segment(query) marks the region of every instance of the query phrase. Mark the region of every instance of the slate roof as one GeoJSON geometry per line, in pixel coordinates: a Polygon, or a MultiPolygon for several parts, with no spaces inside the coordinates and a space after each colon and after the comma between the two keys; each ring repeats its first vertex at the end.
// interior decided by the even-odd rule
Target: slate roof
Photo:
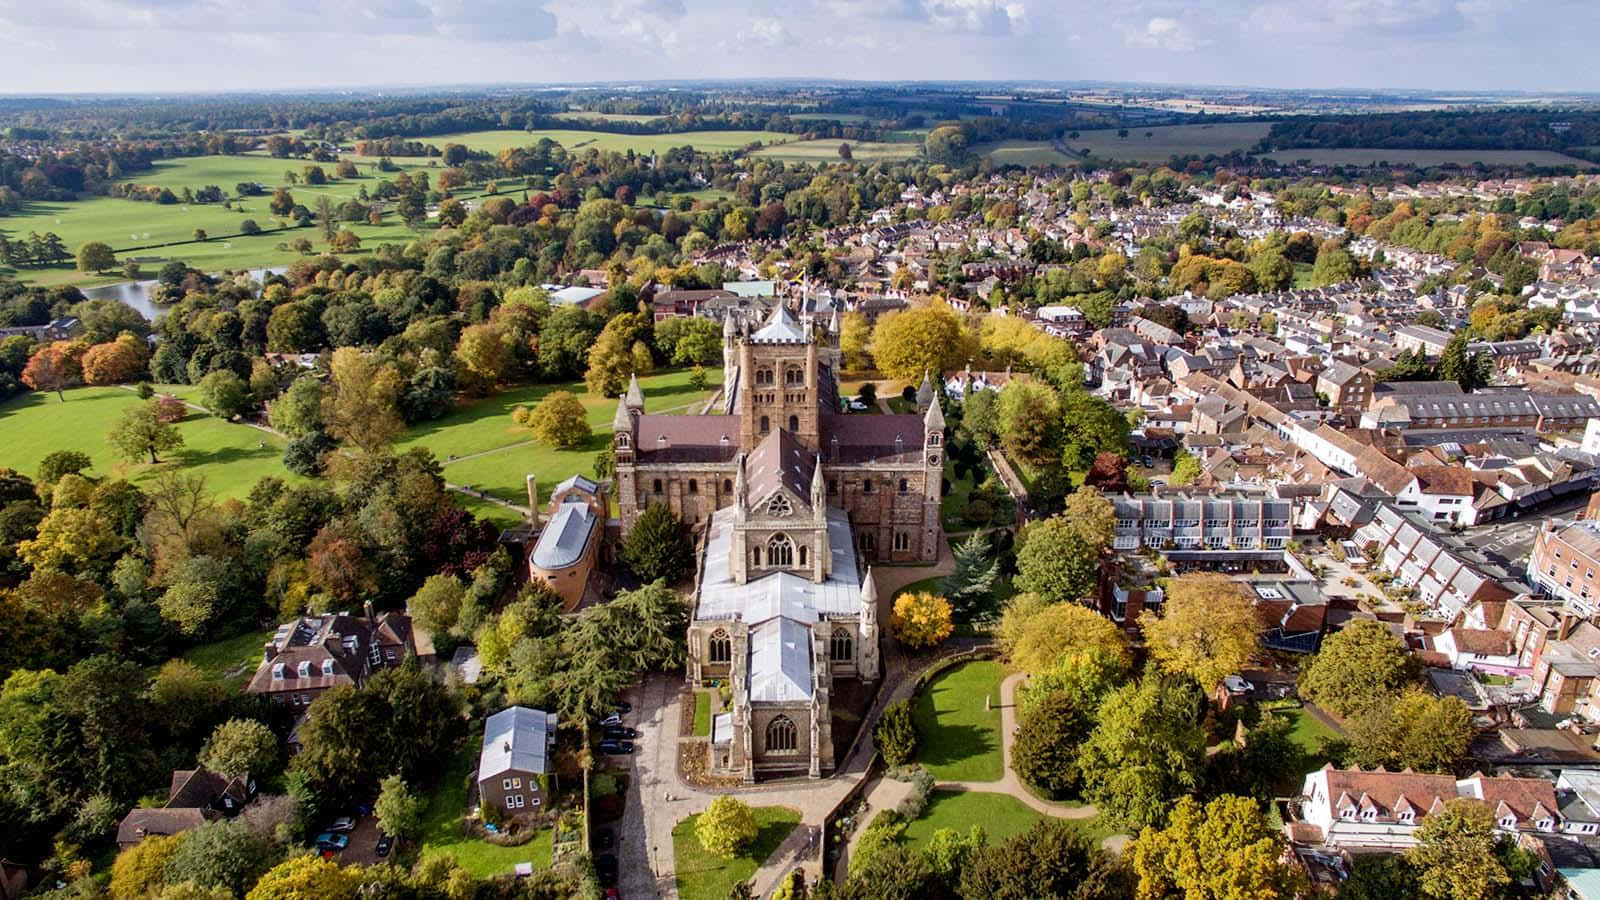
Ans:
{"type": "Polygon", "coordinates": [[[811,698],[813,681],[812,656],[809,627],[793,619],[781,617],[755,625],[750,631],[750,699],[760,701],[802,701],[811,698]]]}
{"type": "Polygon", "coordinates": [[[752,334],[749,339],[753,343],[802,343],[808,340],[806,332],[794,319],[784,304],[778,303],[774,307],[771,315],[763,326],[752,334]]]}
{"type": "Polygon", "coordinates": [[[652,462],[732,462],[739,448],[740,418],[736,415],[645,415],[637,416],[636,447],[641,460],[652,462]]]}
{"type": "Polygon", "coordinates": [[[766,501],[781,485],[803,501],[809,502],[811,482],[816,465],[816,456],[789,431],[781,428],[771,432],[760,441],[745,461],[749,497],[755,502],[766,501]]]}
{"type": "Polygon", "coordinates": [[[555,738],[557,719],[555,714],[514,705],[486,718],[477,778],[481,781],[511,771],[541,774],[548,772],[548,755],[555,738]]]}

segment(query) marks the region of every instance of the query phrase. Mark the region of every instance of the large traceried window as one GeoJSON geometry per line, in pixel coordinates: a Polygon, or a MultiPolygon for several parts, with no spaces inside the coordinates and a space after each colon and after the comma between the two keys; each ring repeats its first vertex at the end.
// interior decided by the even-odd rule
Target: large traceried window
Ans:
{"type": "Polygon", "coordinates": [[[847,631],[835,629],[832,634],[830,640],[830,660],[837,662],[848,662],[853,660],[853,642],[851,634],[847,631]]]}
{"type": "Polygon", "coordinates": [[[779,715],[768,724],[766,731],[765,749],[770,753],[792,753],[797,751],[797,729],[793,721],[785,715],[779,715]]]}
{"type": "Polygon", "coordinates": [[[768,542],[767,549],[768,565],[786,567],[794,565],[794,544],[788,536],[780,533],[772,536],[768,542]]]}
{"type": "Polygon", "coordinates": [[[794,511],[793,507],[787,496],[781,493],[776,493],[769,499],[766,509],[766,515],[777,517],[786,517],[792,515],[794,511]]]}
{"type": "Polygon", "coordinates": [[[728,633],[722,629],[718,629],[711,634],[708,647],[710,663],[727,663],[731,661],[731,639],[728,633]]]}

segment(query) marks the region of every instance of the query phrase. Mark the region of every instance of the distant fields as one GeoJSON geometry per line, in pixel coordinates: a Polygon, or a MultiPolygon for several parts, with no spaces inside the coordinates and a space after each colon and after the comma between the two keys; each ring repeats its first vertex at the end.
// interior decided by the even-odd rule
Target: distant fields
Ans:
{"type": "Polygon", "coordinates": [[[1267,134],[1270,123],[1257,122],[1253,123],[1228,123],[1130,128],[1126,138],[1119,137],[1117,129],[1082,131],[1077,138],[1067,137],[1064,142],[1070,148],[1076,151],[1087,149],[1092,156],[1110,160],[1152,163],[1165,162],[1175,155],[1224,154],[1253,147],[1267,134]]]}
{"type": "Polygon", "coordinates": [[[545,138],[551,139],[570,151],[593,149],[621,152],[631,149],[638,153],[663,152],[676,147],[691,146],[698,150],[712,153],[734,150],[758,141],[765,143],[794,140],[795,135],[776,132],[748,130],[720,131],[701,131],[638,135],[579,130],[549,129],[530,131],[504,129],[440,135],[418,139],[439,147],[452,143],[461,144],[471,149],[497,153],[504,149],[530,146],[545,138]]]}
{"type": "Polygon", "coordinates": [[[990,144],[981,144],[974,147],[974,151],[988,157],[997,165],[1042,166],[1055,165],[1070,165],[1081,161],[1080,158],[1064,154],[1045,141],[1019,141],[998,142],[990,144]]]}
{"type": "Polygon", "coordinates": [[[570,111],[556,114],[557,118],[567,119],[576,121],[595,122],[607,121],[616,122],[643,123],[654,122],[664,117],[659,115],[639,114],[616,114],[591,111],[570,111]]]}
{"type": "Polygon", "coordinates": [[[1596,166],[1584,160],[1552,151],[1532,150],[1455,150],[1364,148],[1292,148],[1262,155],[1279,162],[1290,163],[1305,160],[1317,165],[1337,165],[1370,166],[1385,162],[1395,165],[1425,166],[1482,164],[1521,166],[1531,164],[1542,166],[1573,166],[1591,170],[1596,166]]]}
{"type": "Polygon", "coordinates": [[[838,148],[842,144],[850,144],[852,151],[852,160],[862,162],[909,159],[919,152],[921,144],[906,142],[867,142],[836,139],[820,139],[808,141],[798,141],[771,146],[756,151],[753,155],[798,162],[839,162],[838,148]]]}

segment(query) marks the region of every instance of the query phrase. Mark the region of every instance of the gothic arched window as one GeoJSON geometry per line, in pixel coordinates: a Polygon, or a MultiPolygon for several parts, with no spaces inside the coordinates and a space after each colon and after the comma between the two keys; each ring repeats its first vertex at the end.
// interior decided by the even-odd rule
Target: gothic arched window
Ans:
{"type": "Polygon", "coordinates": [[[832,634],[830,640],[830,660],[838,662],[848,662],[853,660],[853,641],[849,630],[835,629],[832,634]]]}
{"type": "Polygon", "coordinates": [[[767,548],[768,565],[786,567],[794,565],[794,545],[792,541],[787,535],[780,533],[772,536],[768,543],[767,548]]]}
{"type": "Polygon", "coordinates": [[[785,370],[785,382],[786,386],[794,386],[803,385],[804,381],[802,370],[796,367],[790,367],[785,370]]]}
{"type": "Polygon", "coordinates": [[[698,485],[697,480],[690,478],[687,483],[687,492],[690,494],[698,494],[698,485]]]}
{"type": "Polygon", "coordinates": [[[725,630],[719,628],[710,635],[708,648],[709,652],[709,663],[727,663],[731,661],[731,638],[725,630]]]}
{"type": "Polygon", "coordinates": [[[724,493],[731,493],[733,489],[732,480],[730,479],[724,479],[722,483],[722,489],[724,493]]]}
{"type": "Polygon", "coordinates": [[[909,481],[903,478],[898,480],[898,492],[902,494],[908,493],[909,487],[909,481]]]}
{"type": "Polygon", "coordinates": [[[757,385],[772,385],[774,382],[774,374],[772,370],[767,368],[759,368],[755,374],[755,380],[757,385]]]}
{"type": "Polygon", "coordinates": [[[770,431],[770,425],[769,416],[764,415],[759,418],[760,429],[760,433],[765,434],[770,431]]]}
{"type": "Polygon", "coordinates": [[[797,749],[797,729],[793,721],[785,715],[779,715],[767,725],[765,746],[768,753],[794,753],[797,749]]]}
{"type": "Polygon", "coordinates": [[[789,430],[796,433],[799,429],[799,421],[797,415],[791,415],[789,418],[789,430]]]}
{"type": "Polygon", "coordinates": [[[807,559],[808,555],[806,546],[803,544],[798,547],[798,562],[800,567],[804,567],[808,564],[807,559]]]}

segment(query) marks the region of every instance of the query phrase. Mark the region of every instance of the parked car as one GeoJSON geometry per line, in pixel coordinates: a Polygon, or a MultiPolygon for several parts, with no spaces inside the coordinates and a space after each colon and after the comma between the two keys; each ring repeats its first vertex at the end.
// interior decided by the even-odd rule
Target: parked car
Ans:
{"type": "Polygon", "coordinates": [[[849,410],[858,412],[867,410],[870,406],[858,397],[848,400],[849,410]]]}
{"type": "Polygon", "coordinates": [[[615,836],[613,831],[608,828],[602,828],[597,831],[594,838],[594,844],[593,849],[597,851],[604,851],[609,850],[615,845],[615,836]]]}
{"type": "Polygon", "coordinates": [[[618,713],[612,713],[601,719],[600,724],[603,727],[613,727],[622,725],[621,715],[618,713]]]}
{"type": "Polygon", "coordinates": [[[375,847],[375,853],[380,858],[386,858],[391,851],[393,846],[393,836],[381,833],[375,847]]]}
{"type": "Polygon", "coordinates": [[[625,726],[611,726],[604,729],[603,736],[605,739],[616,740],[630,740],[638,737],[639,733],[636,729],[625,726]]]}
{"type": "Polygon", "coordinates": [[[617,880],[619,868],[616,856],[609,854],[604,854],[595,858],[594,864],[597,875],[603,884],[614,885],[617,880]]]}
{"type": "Polygon", "coordinates": [[[353,817],[346,816],[338,818],[328,826],[327,831],[338,833],[353,831],[356,826],[356,821],[353,817]]]}
{"type": "Polygon", "coordinates": [[[610,755],[625,755],[634,753],[635,746],[632,741],[622,740],[604,740],[599,744],[599,748],[602,753],[610,755]]]}
{"type": "Polygon", "coordinates": [[[324,851],[342,851],[349,845],[349,835],[325,832],[317,836],[315,843],[318,849],[324,851]]]}

